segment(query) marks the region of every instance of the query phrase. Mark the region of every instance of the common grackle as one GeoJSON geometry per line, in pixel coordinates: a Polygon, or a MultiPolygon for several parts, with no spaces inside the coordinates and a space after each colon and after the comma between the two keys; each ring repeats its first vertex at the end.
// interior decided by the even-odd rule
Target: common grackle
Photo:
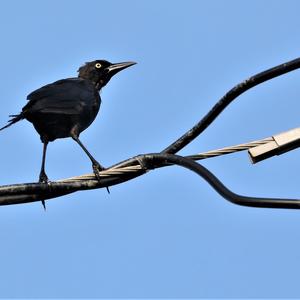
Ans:
{"type": "MultiPolygon", "coordinates": [[[[54,139],[71,137],[75,140],[88,156],[92,163],[93,170],[95,175],[99,180],[99,172],[104,169],[79,140],[79,134],[91,125],[98,113],[101,102],[99,92],[109,81],[115,74],[122,70],[135,64],[135,62],[111,63],[105,60],[96,60],[87,63],[78,69],[78,77],[63,79],[44,86],[34,91],[27,96],[28,103],[22,109],[21,113],[9,116],[11,117],[6,126],[0,128],[2,130],[23,119],[25,119],[32,123],[34,127],[39,134],[43,145],[43,152],[41,168],[39,178],[39,182],[46,183],[50,182],[45,172],[45,165],[46,153],[48,142],[56,140],[54,139]]],[[[45,210],[45,203],[42,199],[42,203],[45,210]]]]}

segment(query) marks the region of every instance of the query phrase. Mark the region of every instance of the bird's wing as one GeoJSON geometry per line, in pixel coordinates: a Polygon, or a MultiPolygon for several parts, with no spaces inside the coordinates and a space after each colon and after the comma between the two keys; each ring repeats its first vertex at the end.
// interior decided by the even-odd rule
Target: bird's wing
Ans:
{"type": "Polygon", "coordinates": [[[53,83],[44,86],[34,91],[27,96],[28,103],[24,106],[22,110],[24,114],[29,113],[48,113],[71,114],[79,114],[85,105],[91,105],[98,99],[99,95],[91,82],[80,78],[70,78],[57,81],[53,83]]]}

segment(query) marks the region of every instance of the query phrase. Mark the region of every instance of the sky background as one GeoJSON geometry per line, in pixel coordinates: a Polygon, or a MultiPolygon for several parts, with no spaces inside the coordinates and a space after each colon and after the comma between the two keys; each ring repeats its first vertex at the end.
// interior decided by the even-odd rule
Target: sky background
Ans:
{"type": "MultiPolygon", "coordinates": [[[[154,171],[127,183],[112,187],[110,196],[105,189],[81,192],[48,201],[46,214],[39,202],[22,205],[0,207],[0,297],[5,298],[185,298],[300,297],[300,211],[250,208],[233,205],[222,198],[197,175],[177,166],[154,171]]],[[[107,166],[141,153],[159,152],[193,126],[227,90],[253,74],[300,56],[300,1],[132,1],[66,1],[13,1],[0,1],[0,35],[1,39],[0,74],[1,124],[5,125],[9,114],[18,113],[25,104],[27,94],[41,86],[59,79],[75,76],[79,66],[88,60],[105,59],[115,62],[133,60],[138,64],[116,75],[102,92],[102,106],[97,119],[81,136],[82,141],[103,166],[107,166]]],[[[187,155],[221,147],[263,138],[299,126],[300,96],[300,71],[295,71],[256,87],[241,96],[196,140],[179,153],[187,155]]],[[[277,197],[300,197],[299,181],[300,149],[251,166],[246,152],[203,161],[204,165],[234,191],[245,195],[277,197]]],[[[24,121],[0,133],[0,184],[31,182],[38,179],[42,150],[39,137],[29,122],[24,121]]],[[[49,145],[46,168],[49,178],[53,180],[91,172],[90,161],[72,139],[60,139],[49,145]]]]}

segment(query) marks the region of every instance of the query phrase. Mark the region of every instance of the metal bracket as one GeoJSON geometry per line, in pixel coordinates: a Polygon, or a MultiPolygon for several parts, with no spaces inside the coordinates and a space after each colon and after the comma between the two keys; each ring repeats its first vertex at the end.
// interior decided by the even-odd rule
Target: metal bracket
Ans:
{"type": "Polygon", "coordinates": [[[284,153],[292,150],[296,148],[300,147],[300,128],[296,128],[273,136],[271,141],[265,144],[252,148],[248,150],[251,162],[254,164],[261,161],[271,157],[275,155],[280,155],[284,153]]]}

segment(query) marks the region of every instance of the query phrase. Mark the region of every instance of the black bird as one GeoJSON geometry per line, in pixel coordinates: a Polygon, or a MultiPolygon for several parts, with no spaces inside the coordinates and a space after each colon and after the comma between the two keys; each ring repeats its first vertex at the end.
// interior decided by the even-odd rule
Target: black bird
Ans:
{"type": "MultiPolygon", "coordinates": [[[[71,137],[75,140],[88,156],[92,163],[93,170],[99,181],[99,172],[104,169],[79,140],[80,133],[90,126],[96,117],[100,108],[101,100],[99,92],[109,81],[115,74],[122,70],[135,64],[134,62],[111,63],[105,60],[96,60],[87,63],[78,69],[78,77],[63,79],[44,86],[34,91],[27,96],[28,103],[22,108],[22,112],[16,115],[11,115],[7,125],[0,129],[0,131],[23,119],[25,119],[32,123],[34,127],[39,134],[43,145],[43,152],[41,168],[39,178],[39,182],[48,183],[49,181],[45,171],[45,165],[46,153],[48,142],[56,140],[54,139],[71,137]]],[[[44,201],[42,201],[43,206],[45,207],[44,201]]]]}

